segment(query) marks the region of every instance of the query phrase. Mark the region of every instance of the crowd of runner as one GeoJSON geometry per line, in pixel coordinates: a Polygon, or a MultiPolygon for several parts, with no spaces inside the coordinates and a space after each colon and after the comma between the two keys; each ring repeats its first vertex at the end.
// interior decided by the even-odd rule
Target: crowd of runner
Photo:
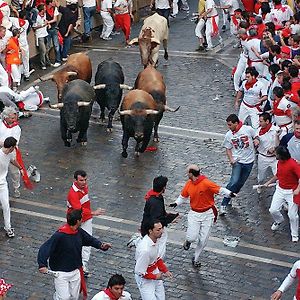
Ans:
{"type": "MultiPolygon", "coordinates": [[[[237,64],[232,73],[235,102],[232,107],[239,113],[229,115],[226,120],[228,128],[223,145],[232,168],[231,177],[226,187],[221,187],[204,176],[196,164],[189,165],[186,171],[188,179],[176,201],[169,205],[174,212],[166,212],[163,195],[169,178],[162,176],[154,178],[152,187],[145,196],[145,206],[139,233],[134,235],[128,242],[128,247],[136,247],[135,279],[143,300],[165,300],[163,279],[173,276],[164,262],[168,237],[166,227],[177,219],[176,207],[186,201],[190,203],[187,231],[183,249],[188,251],[192,243],[196,244],[192,262],[194,268],[201,268],[201,254],[207,243],[212,227],[218,216],[225,218],[230,214],[229,208],[233,199],[240,191],[246,182],[257,158],[257,184],[255,188],[260,197],[266,195],[265,190],[277,183],[269,210],[274,221],[269,230],[277,231],[284,221],[282,211],[286,210],[290,225],[291,241],[297,243],[299,239],[299,224],[298,207],[300,203],[300,45],[300,1],[265,0],[255,1],[222,0],[217,4],[212,0],[199,0],[195,33],[199,41],[198,51],[213,50],[216,39],[222,44],[222,33],[229,28],[235,47],[241,49],[237,64]],[[217,193],[224,196],[219,209],[215,207],[214,197],[217,193]],[[222,13],[223,24],[219,27],[219,17],[222,13]],[[268,179],[269,170],[274,177],[268,179]]],[[[40,65],[43,70],[51,63],[48,56],[51,40],[55,50],[55,60],[51,66],[57,67],[67,58],[71,45],[71,33],[78,29],[80,18],[77,2],[67,2],[67,6],[61,6],[57,0],[41,2],[0,4],[2,23],[0,27],[0,45],[1,49],[0,80],[1,86],[16,88],[20,83],[22,72],[26,80],[30,77],[27,34],[30,29],[34,30],[40,55],[40,65]],[[14,17],[7,13],[8,7],[13,11],[14,17]]],[[[55,286],[54,299],[78,299],[80,292],[87,298],[84,277],[90,277],[88,266],[91,247],[106,251],[113,245],[92,238],[92,218],[105,212],[99,208],[93,212],[88,194],[87,173],[81,169],[74,173],[74,182],[67,196],[67,223],[59,228],[41,247],[38,254],[39,272],[53,274],[55,286]]],[[[21,131],[18,122],[18,108],[6,103],[1,116],[0,133],[0,195],[6,233],[10,239],[16,235],[11,225],[8,189],[6,177],[10,168],[15,196],[19,197],[20,175],[27,179],[18,148],[21,131]]],[[[126,45],[129,45],[132,4],[130,0],[117,0],[114,5],[108,0],[100,1],[83,1],[84,35],[85,42],[91,38],[91,19],[98,9],[103,20],[103,28],[100,38],[110,40],[114,27],[121,28],[124,33],[126,45]]],[[[96,295],[92,300],[109,299],[131,299],[130,293],[124,291],[125,279],[116,273],[110,278],[107,288],[96,295]]],[[[167,19],[176,17],[178,13],[178,1],[156,0],[149,5],[167,19]]],[[[277,291],[272,296],[273,300],[279,299],[300,273],[300,261],[297,261],[289,274],[277,291]]],[[[11,287],[0,279],[0,298],[11,287]]],[[[187,2],[181,2],[181,8],[188,12],[189,8],[187,2]]],[[[295,298],[300,298],[300,287],[295,298]]]]}

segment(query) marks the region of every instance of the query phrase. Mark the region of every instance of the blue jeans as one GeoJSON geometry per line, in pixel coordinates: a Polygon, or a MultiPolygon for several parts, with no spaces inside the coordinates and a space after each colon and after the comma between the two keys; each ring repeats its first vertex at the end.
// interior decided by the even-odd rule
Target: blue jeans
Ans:
{"type": "Polygon", "coordinates": [[[48,51],[50,50],[51,44],[51,40],[55,51],[55,62],[61,63],[60,48],[59,42],[58,39],[58,30],[55,28],[50,28],[52,29],[48,29],[47,43],[49,48],[48,51]]]}
{"type": "MultiPolygon", "coordinates": [[[[228,189],[234,193],[238,193],[241,189],[250,175],[254,162],[247,164],[236,162],[232,167],[232,171],[230,180],[226,187],[228,189]]],[[[222,202],[221,205],[223,206],[227,206],[230,201],[231,198],[224,197],[222,202]]]]}
{"type": "Polygon", "coordinates": [[[92,7],[83,7],[84,21],[84,31],[86,35],[90,35],[90,34],[92,27],[92,20],[91,20],[96,11],[96,7],[94,6],[92,7]]]}
{"type": "Polygon", "coordinates": [[[68,53],[71,47],[71,43],[72,41],[71,36],[67,36],[69,37],[64,37],[63,47],[62,52],[62,58],[67,58],[68,53]]]}

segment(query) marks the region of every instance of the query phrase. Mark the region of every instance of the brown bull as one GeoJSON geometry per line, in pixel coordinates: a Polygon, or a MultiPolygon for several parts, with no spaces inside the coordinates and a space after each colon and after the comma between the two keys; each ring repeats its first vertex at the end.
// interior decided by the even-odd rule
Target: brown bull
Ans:
{"type": "Polygon", "coordinates": [[[156,13],[146,18],[142,27],[138,38],[131,40],[129,44],[134,45],[139,45],[140,52],[142,65],[145,67],[148,65],[156,66],[158,61],[159,49],[162,41],[165,52],[163,57],[168,61],[168,55],[167,46],[169,31],[166,18],[163,17],[156,13]]]}
{"type": "Polygon", "coordinates": [[[133,137],[137,143],[135,149],[136,156],[144,152],[150,140],[153,128],[154,122],[154,116],[159,113],[157,105],[152,96],[148,93],[144,91],[140,90],[132,90],[125,96],[123,100],[121,110],[118,112],[120,113],[123,130],[122,146],[123,150],[121,155],[126,158],[127,156],[128,141],[130,137],[133,137]]]}
{"type": "Polygon", "coordinates": [[[50,75],[41,78],[40,77],[41,81],[51,80],[55,82],[57,86],[58,94],[58,102],[61,102],[62,91],[65,84],[70,81],[76,79],[80,79],[85,81],[90,84],[92,76],[92,67],[90,59],[85,53],[77,53],[69,56],[67,61],[65,65],[61,69],[50,75]]]}
{"type": "Polygon", "coordinates": [[[135,82],[135,88],[145,91],[150,94],[151,94],[157,105],[157,108],[160,112],[155,116],[154,121],[154,141],[157,142],[159,141],[158,132],[158,127],[161,120],[163,116],[163,112],[166,111],[175,112],[180,108],[174,109],[171,108],[166,105],[166,86],[162,74],[158,71],[152,66],[148,65],[144,70],[139,73],[137,78],[135,82]]]}

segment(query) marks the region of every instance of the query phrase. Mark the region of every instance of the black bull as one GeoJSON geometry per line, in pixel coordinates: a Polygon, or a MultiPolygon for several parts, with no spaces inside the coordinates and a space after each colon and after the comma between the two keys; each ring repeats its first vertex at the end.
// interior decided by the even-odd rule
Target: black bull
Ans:
{"type": "Polygon", "coordinates": [[[124,84],[124,74],[122,68],[119,63],[115,62],[111,60],[107,60],[102,62],[98,66],[97,71],[95,75],[95,84],[94,88],[96,93],[96,101],[100,106],[101,112],[100,117],[103,123],[105,116],[105,108],[109,109],[108,119],[108,123],[107,127],[108,131],[111,131],[113,126],[112,125],[113,117],[120,104],[122,97],[123,92],[122,89],[130,89],[132,88],[124,84]]]}
{"type": "Polygon", "coordinates": [[[61,136],[64,142],[65,146],[70,147],[72,139],[72,133],[80,132],[79,133],[77,138],[77,142],[83,145],[87,145],[87,130],[89,126],[89,121],[91,114],[92,109],[92,105],[95,99],[95,93],[93,88],[86,82],[82,80],[78,79],[65,85],[62,92],[62,102],[54,105],[49,105],[53,108],[60,108],[60,122],[61,136]]]}

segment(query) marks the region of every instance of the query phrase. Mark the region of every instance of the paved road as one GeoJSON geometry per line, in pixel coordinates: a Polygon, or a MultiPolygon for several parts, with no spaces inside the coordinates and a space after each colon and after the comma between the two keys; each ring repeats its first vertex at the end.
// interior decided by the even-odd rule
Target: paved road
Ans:
{"type": "MultiPolygon", "coordinates": [[[[13,223],[17,236],[9,241],[2,230],[0,234],[0,275],[15,284],[10,293],[10,299],[52,299],[53,287],[52,277],[37,273],[36,257],[38,248],[57,228],[65,220],[66,194],[72,181],[72,175],[75,169],[82,168],[88,170],[90,193],[93,207],[106,208],[107,215],[95,218],[95,236],[113,243],[113,249],[106,253],[93,251],[91,258],[91,277],[88,281],[89,298],[105,285],[110,275],[116,272],[122,273],[128,282],[127,287],[135,300],[140,298],[133,278],[134,251],[126,248],[127,239],[138,229],[144,203],[143,196],[150,187],[153,177],[162,174],[167,175],[169,179],[166,202],[171,203],[178,195],[185,181],[185,166],[191,162],[198,163],[204,174],[220,184],[226,184],[230,171],[221,143],[226,127],[224,120],[232,110],[232,89],[229,66],[233,65],[237,53],[232,48],[233,42],[230,38],[225,41],[225,48],[206,54],[199,54],[193,51],[197,43],[193,35],[194,25],[181,15],[171,24],[170,59],[167,67],[161,57],[159,70],[164,74],[168,90],[168,102],[170,106],[182,106],[176,114],[165,114],[159,131],[161,139],[157,151],[144,153],[138,159],[134,157],[134,143],[130,142],[127,160],[121,157],[121,134],[120,123],[116,120],[113,133],[108,134],[104,125],[96,118],[92,119],[88,134],[89,141],[86,148],[75,144],[70,148],[65,148],[60,138],[58,112],[45,107],[34,114],[32,118],[22,121],[22,131],[21,148],[25,154],[25,163],[37,165],[43,178],[33,191],[22,190],[21,199],[11,198],[13,223]]],[[[255,169],[247,185],[234,202],[232,209],[226,218],[220,218],[214,227],[208,246],[202,257],[203,266],[198,271],[191,267],[192,251],[186,252],[181,248],[186,228],[187,205],[177,208],[181,215],[180,221],[169,228],[170,241],[168,245],[166,261],[174,275],[174,280],[166,282],[167,299],[205,300],[210,299],[269,299],[270,295],[287,273],[291,265],[299,256],[299,245],[291,244],[287,222],[277,234],[270,231],[271,219],[267,211],[271,200],[271,191],[262,194],[260,198],[250,189],[255,182],[255,169]],[[239,236],[241,240],[237,248],[230,248],[223,245],[225,235],[239,236]]],[[[94,70],[99,62],[111,57],[123,65],[127,84],[132,84],[141,68],[137,48],[124,49],[120,35],[111,42],[94,41],[87,46],[78,44],[76,50],[88,51],[94,70]]],[[[40,83],[41,90],[55,103],[56,91],[53,82],[40,83]]],[[[133,29],[133,37],[139,31],[140,23],[133,29]]],[[[283,299],[291,299],[293,288],[283,299]]]]}

